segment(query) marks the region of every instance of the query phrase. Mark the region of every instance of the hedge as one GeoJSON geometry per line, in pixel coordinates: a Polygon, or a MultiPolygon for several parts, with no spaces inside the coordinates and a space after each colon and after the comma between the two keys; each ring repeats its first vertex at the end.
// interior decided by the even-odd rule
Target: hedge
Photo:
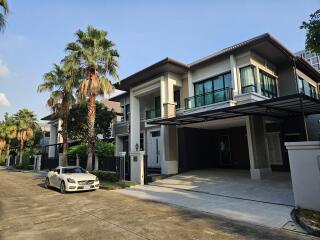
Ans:
{"type": "Polygon", "coordinates": [[[96,170],[92,170],[91,173],[99,178],[99,180],[109,181],[111,182],[115,182],[119,181],[119,174],[115,172],[109,171],[96,170]]]}

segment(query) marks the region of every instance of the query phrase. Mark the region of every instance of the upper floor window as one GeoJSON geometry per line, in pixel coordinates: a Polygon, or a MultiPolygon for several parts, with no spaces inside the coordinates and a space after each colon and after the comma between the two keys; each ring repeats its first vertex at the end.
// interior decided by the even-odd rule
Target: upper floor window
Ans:
{"type": "Polygon", "coordinates": [[[297,78],[298,83],[299,93],[303,93],[314,98],[317,98],[316,87],[309,83],[305,80],[299,76],[298,75],[298,80],[297,78]]]}
{"type": "Polygon", "coordinates": [[[129,121],[130,115],[130,104],[126,104],[126,105],[121,106],[123,115],[121,118],[121,121],[129,121]]]}
{"type": "Polygon", "coordinates": [[[260,70],[259,69],[260,77],[261,87],[261,91],[262,95],[267,96],[265,97],[273,98],[277,97],[277,83],[276,78],[260,70]]]}
{"type": "Polygon", "coordinates": [[[174,102],[176,103],[176,107],[177,109],[181,107],[180,102],[180,90],[175,90],[174,93],[174,102]]]}
{"type": "Polygon", "coordinates": [[[240,69],[240,76],[242,93],[256,92],[256,79],[254,71],[254,66],[249,66],[241,68],[240,69]]]}
{"type": "Polygon", "coordinates": [[[197,83],[195,83],[194,88],[194,93],[195,97],[194,98],[196,107],[211,104],[218,102],[229,100],[231,98],[230,94],[230,90],[232,86],[231,79],[231,73],[224,73],[226,74],[219,75],[213,78],[197,83]]]}

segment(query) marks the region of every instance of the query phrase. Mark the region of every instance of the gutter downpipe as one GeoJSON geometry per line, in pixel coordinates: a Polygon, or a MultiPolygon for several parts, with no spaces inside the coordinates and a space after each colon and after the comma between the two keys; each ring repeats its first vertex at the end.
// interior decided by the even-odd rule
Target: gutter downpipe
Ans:
{"type": "Polygon", "coordinates": [[[308,131],[307,130],[307,126],[305,118],[304,106],[301,93],[299,91],[298,79],[297,75],[296,66],[296,58],[294,57],[291,59],[293,60],[294,68],[294,73],[296,85],[297,92],[299,95],[300,108],[303,122],[304,132],[305,141],[309,141],[308,131]]]}

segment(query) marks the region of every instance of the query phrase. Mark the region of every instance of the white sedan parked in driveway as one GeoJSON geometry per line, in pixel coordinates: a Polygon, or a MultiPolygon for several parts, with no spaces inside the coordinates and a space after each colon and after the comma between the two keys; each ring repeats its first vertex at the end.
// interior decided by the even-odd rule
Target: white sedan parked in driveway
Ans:
{"type": "Polygon", "coordinates": [[[54,187],[59,189],[61,193],[78,191],[93,190],[99,189],[99,179],[94,175],[90,173],[84,169],[78,166],[73,166],[63,167],[59,166],[53,170],[49,171],[46,178],[45,183],[45,188],[54,187]]]}

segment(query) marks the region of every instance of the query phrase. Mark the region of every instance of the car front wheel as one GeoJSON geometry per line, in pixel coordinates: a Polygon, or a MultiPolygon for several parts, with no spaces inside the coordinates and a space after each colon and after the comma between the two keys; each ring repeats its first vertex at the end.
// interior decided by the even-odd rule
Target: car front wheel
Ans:
{"type": "Polygon", "coordinates": [[[61,193],[65,193],[66,192],[65,185],[64,181],[62,181],[60,185],[60,191],[61,193]]]}
{"type": "Polygon", "coordinates": [[[49,178],[46,178],[44,185],[44,186],[46,189],[50,188],[50,185],[49,178]]]}

